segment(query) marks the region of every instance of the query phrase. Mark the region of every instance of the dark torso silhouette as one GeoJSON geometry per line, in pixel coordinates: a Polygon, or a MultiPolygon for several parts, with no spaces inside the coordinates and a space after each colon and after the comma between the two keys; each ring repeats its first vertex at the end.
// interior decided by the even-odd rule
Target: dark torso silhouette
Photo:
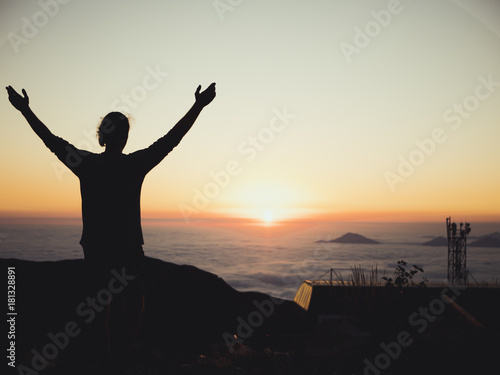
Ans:
{"type": "Polygon", "coordinates": [[[93,262],[114,263],[126,262],[143,255],[142,246],[144,242],[141,225],[140,198],[142,184],[147,173],[163,159],[176,145],[167,134],[147,148],[128,154],[110,154],[105,152],[100,154],[80,150],[61,138],[54,136],[46,142],[47,147],[79,178],[82,202],[82,212],[83,230],[80,242],[84,251],[85,259],[93,262]]]}

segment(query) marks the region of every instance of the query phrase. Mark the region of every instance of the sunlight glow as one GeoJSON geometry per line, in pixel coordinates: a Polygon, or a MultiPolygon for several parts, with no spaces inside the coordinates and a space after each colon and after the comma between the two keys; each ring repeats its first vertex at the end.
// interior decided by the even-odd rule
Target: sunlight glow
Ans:
{"type": "Polygon", "coordinates": [[[273,222],[274,217],[273,216],[273,212],[269,209],[265,211],[264,216],[264,220],[266,223],[270,223],[273,222]]]}

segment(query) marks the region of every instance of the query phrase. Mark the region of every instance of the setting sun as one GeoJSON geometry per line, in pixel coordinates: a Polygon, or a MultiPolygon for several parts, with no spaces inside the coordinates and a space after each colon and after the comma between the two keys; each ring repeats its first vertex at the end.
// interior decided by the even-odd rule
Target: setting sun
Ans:
{"type": "Polygon", "coordinates": [[[267,223],[272,223],[274,219],[272,210],[269,210],[269,209],[265,211],[264,216],[264,222],[267,223]]]}

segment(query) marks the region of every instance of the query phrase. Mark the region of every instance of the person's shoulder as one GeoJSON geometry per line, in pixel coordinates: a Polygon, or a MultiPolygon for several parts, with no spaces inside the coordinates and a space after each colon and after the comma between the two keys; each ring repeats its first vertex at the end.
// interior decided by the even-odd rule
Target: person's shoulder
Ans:
{"type": "Polygon", "coordinates": [[[123,154],[124,164],[130,167],[132,171],[139,171],[142,173],[147,173],[148,168],[147,167],[150,163],[152,156],[151,151],[147,148],[145,149],[141,149],[127,154],[123,154]]]}
{"type": "Polygon", "coordinates": [[[86,159],[90,160],[99,159],[101,158],[101,153],[97,153],[82,149],[76,149],[79,155],[80,155],[86,159]]]}
{"type": "Polygon", "coordinates": [[[139,158],[148,154],[148,149],[146,148],[144,149],[137,150],[127,154],[123,154],[126,158],[130,159],[139,158]]]}
{"type": "Polygon", "coordinates": [[[64,139],[64,138],[57,136],[54,135],[49,141],[48,139],[48,147],[52,149],[53,148],[55,148],[63,150],[69,153],[73,152],[74,154],[75,152],[79,155],[82,156],[99,155],[97,154],[92,152],[84,149],[80,149],[75,146],[71,143],[64,139]]]}
{"type": "Polygon", "coordinates": [[[78,149],[78,153],[81,157],[83,162],[90,164],[98,164],[102,163],[105,158],[102,153],[98,153],[85,150],[78,149]]]}
{"type": "Polygon", "coordinates": [[[79,153],[83,156],[94,157],[99,157],[100,153],[97,153],[83,149],[78,149],[79,153]]]}

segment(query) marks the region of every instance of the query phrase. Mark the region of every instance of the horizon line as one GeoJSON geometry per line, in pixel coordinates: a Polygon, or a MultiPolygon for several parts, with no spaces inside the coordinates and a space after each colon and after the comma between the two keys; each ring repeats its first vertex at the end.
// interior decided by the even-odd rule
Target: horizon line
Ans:
{"type": "MultiPolygon", "coordinates": [[[[313,224],[339,223],[346,222],[371,223],[438,223],[445,222],[447,215],[444,215],[442,219],[438,219],[429,215],[425,218],[417,214],[413,220],[407,214],[393,215],[378,215],[375,218],[373,214],[365,217],[354,215],[347,215],[344,217],[327,217],[323,215],[318,215],[318,217],[308,217],[279,220],[267,223],[260,219],[256,218],[225,216],[224,215],[216,216],[197,217],[186,220],[182,217],[162,216],[144,216],[140,218],[144,225],[150,225],[156,222],[165,224],[169,223],[174,224],[207,224],[260,225],[269,227],[304,223],[313,224]]],[[[41,220],[50,225],[56,224],[68,225],[82,224],[82,216],[61,214],[57,215],[3,215],[0,211],[0,225],[11,224],[28,224],[30,223],[39,224],[41,220]]],[[[500,223],[500,217],[495,216],[488,218],[483,217],[488,215],[476,215],[479,216],[484,216],[480,219],[471,219],[463,220],[460,216],[451,217],[456,222],[488,223],[491,224],[500,223]]]]}

